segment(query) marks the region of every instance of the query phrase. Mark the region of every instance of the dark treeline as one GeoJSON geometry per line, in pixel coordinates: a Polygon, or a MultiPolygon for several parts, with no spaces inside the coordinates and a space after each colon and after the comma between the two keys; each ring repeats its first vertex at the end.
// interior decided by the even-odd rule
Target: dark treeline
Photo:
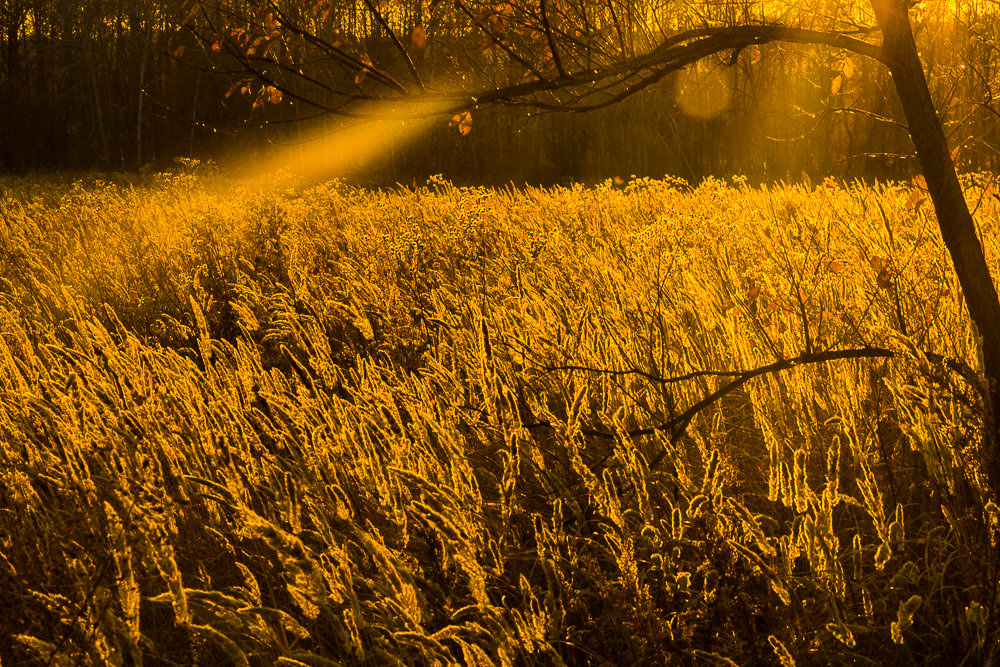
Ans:
{"type": "MultiPolygon", "coordinates": [[[[438,172],[462,183],[593,181],[615,176],[671,174],[694,180],[710,175],[745,174],[755,179],[797,178],[802,174],[904,177],[915,172],[909,141],[887,77],[881,66],[826,49],[768,46],[703,63],[671,76],[623,103],[587,113],[529,115],[524,110],[500,107],[474,113],[469,134],[462,134],[446,119],[420,139],[390,151],[362,177],[379,182],[410,182],[438,172]]],[[[260,105],[249,87],[233,86],[238,68],[178,26],[193,5],[177,0],[8,0],[0,5],[0,169],[10,171],[49,169],[135,169],[170,166],[177,156],[225,161],[267,153],[270,143],[294,141],[302,108],[291,105],[260,105]]],[[[963,169],[996,170],[1000,137],[993,90],[1000,89],[1000,22],[992,2],[930,3],[914,16],[935,97],[963,169]]],[[[387,42],[358,3],[337,5],[324,17],[376,63],[387,42]]],[[[440,57],[445,69],[450,56],[436,52],[436,38],[448,25],[429,21],[431,6],[421,0],[405,0],[392,15],[398,34],[411,35],[415,26],[427,25],[428,41],[421,58],[440,57]]],[[[480,35],[452,35],[449,48],[464,39],[470,49],[482,48],[480,35]]],[[[300,10],[303,3],[283,3],[300,10]]]]}

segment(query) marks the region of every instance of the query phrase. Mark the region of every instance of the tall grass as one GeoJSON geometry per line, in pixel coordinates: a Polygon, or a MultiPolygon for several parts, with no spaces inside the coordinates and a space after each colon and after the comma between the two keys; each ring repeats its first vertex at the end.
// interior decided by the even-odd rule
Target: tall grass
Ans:
{"type": "MultiPolygon", "coordinates": [[[[909,187],[820,184],[755,189],[711,180],[695,188],[670,180],[552,190],[457,189],[439,178],[416,190],[362,191],[337,183],[311,188],[284,181],[265,191],[212,175],[182,174],[137,182],[0,182],[0,628],[2,664],[468,665],[982,663],[996,647],[997,507],[985,498],[979,462],[981,411],[974,338],[929,207],[909,187]]],[[[984,181],[968,179],[989,257],[997,261],[998,211],[984,181]]]]}

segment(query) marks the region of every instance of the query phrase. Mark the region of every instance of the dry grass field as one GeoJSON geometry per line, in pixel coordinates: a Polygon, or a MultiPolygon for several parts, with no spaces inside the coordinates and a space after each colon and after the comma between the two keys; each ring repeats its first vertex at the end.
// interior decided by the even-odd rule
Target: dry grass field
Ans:
{"type": "MultiPolygon", "coordinates": [[[[426,187],[377,192],[333,184],[253,186],[198,170],[140,180],[0,180],[0,621],[0,665],[670,665],[981,664],[997,656],[997,506],[983,498],[979,453],[982,406],[973,333],[930,207],[913,186],[822,184],[752,188],[743,183],[647,181],[556,189],[460,189],[435,178],[426,187]]],[[[999,257],[1000,209],[985,178],[965,182],[992,263],[999,257]]]]}

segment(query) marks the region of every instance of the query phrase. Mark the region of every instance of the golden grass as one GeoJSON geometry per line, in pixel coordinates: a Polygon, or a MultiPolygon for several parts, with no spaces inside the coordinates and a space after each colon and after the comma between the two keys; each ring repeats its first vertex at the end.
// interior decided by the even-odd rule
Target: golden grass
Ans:
{"type": "MultiPolygon", "coordinates": [[[[336,183],[310,188],[280,178],[268,189],[197,172],[133,182],[0,181],[0,571],[0,652],[5,664],[697,664],[807,664],[984,660],[996,642],[995,505],[985,504],[977,461],[981,406],[966,367],[977,367],[973,336],[930,209],[903,186],[778,186],[760,189],[709,181],[694,189],[670,180],[556,190],[458,189],[437,178],[419,190],[364,191],[336,183]],[[664,426],[743,371],[809,353],[876,347],[895,357],[806,363],[751,379],[694,415],[683,432],[664,426]]],[[[981,178],[967,182],[990,256],[996,263],[999,213],[981,178]]]]}

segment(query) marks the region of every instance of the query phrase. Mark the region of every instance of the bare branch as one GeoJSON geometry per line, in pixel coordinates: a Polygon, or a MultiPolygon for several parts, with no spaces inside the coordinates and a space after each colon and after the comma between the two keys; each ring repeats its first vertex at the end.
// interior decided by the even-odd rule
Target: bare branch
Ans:
{"type": "MultiPolygon", "coordinates": [[[[686,430],[690,423],[700,412],[755,378],[805,365],[852,359],[895,358],[896,354],[888,349],[875,347],[806,353],[794,358],[780,360],[757,368],[740,371],[699,371],[675,377],[661,377],[638,370],[614,371],[578,366],[551,366],[548,370],[562,370],[581,371],[609,375],[638,375],[651,381],[665,384],[703,377],[729,377],[733,379],[691,406],[681,414],[653,427],[627,431],[625,435],[629,437],[639,437],[660,432],[668,432],[675,442],[686,430]]],[[[617,437],[614,433],[590,429],[585,429],[583,434],[608,439],[617,437]]],[[[523,425],[529,429],[552,427],[547,421],[523,425]]],[[[659,465],[666,454],[666,449],[650,462],[650,469],[659,465]]]]}
{"type": "Polygon", "coordinates": [[[541,92],[553,92],[596,83],[608,79],[616,79],[645,70],[655,70],[660,77],[717,53],[775,42],[825,45],[846,50],[884,62],[881,47],[842,34],[776,25],[743,25],[731,27],[705,28],[683,32],[666,40],[648,54],[628,58],[601,70],[582,70],[551,81],[540,76],[537,80],[484,91],[472,97],[466,107],[494,103],[508,103],[541,92]]]}
{"type": "Polygon", "coordinates": [[[421,92],[424,92],[424,85],[408,53],[375,4],[370,0],[363,0],[370,13],[374,16],[382,28],[389,36],[392,42],[401,55],[411,75],[421,92]]]}
{"type": "Polygon", "coordinates": [[[552,59],[560,78],[565,77],[566,73],[561,60],[558,47],[552,32],[546,8],[546,0],[540,0],[540,10],[541,20],[548,43],[552,59]]]}
{"type": "Polygon", "coordinates": [[[495,34],[476,17],[465,5],[461,0],[455,0],[455,6],[461,11],[478,27],[488,36],[493,44],[505,52],[511,59],[520,64],[528,70],[539,80],[545,80],[545,76],[533,65],[529,61],[518,54],[503,40],[495,34]]]}
{"type": "Polygon", "coordinates": [[[401,94],[406,94],[406,89],[385,72],[376,68],[336,46],[322,39],[313,33],[303,29],[293,23],[290,19],[275,8],[275,15],[282,25],[296,35],[351,71],[362,72],[381,84],[401,94]]]}

